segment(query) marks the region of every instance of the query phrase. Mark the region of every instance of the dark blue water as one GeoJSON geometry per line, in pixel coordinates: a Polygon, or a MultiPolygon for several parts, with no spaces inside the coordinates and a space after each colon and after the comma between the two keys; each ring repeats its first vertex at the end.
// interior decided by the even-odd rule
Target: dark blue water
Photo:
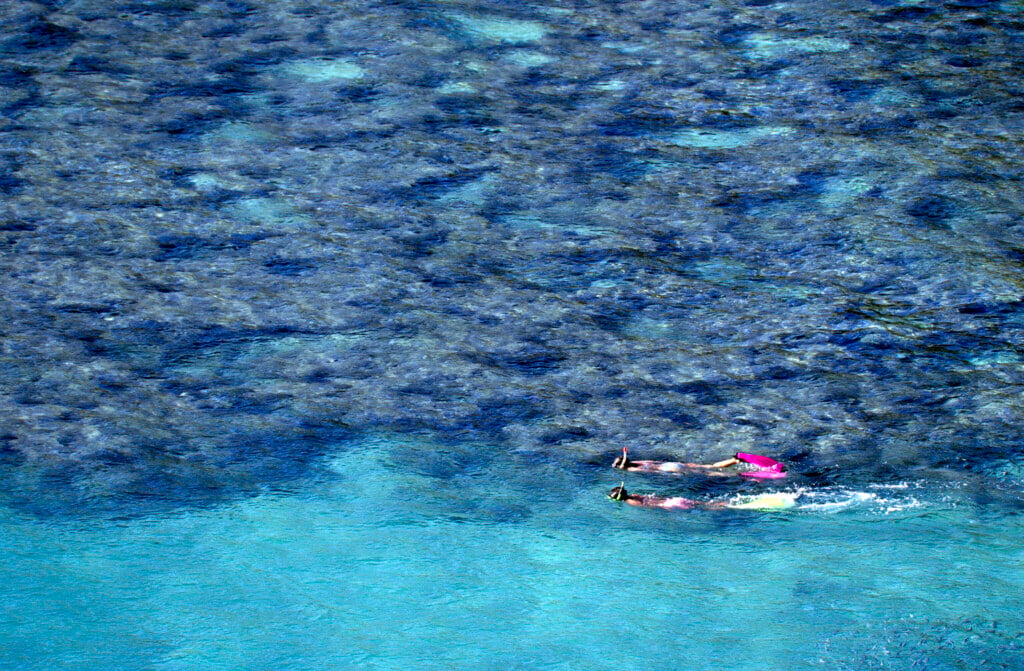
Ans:
{"type": "MultiPolygon", "coordinates": [[[[499,668],[1019,668],[1021,467],[1024,297],[1021,177],[1023,11],[1019,1],[881,2],[268,2],[177,0],[79,2],[6,3],[0,13],[0,344],[0,500],[8,552],[2,664],[14,668],[499,668]],[[713,461],[738,451],[773,454],[792,468],[784,489],[802,496],[794,511],[676,514],[619,508],[602,500],[619,475],[607,467],[624,444],[638,457],[713,461]]],[[[630,489],[721,500],[765,491],[758,483],[630,477],[630,489]]]]}

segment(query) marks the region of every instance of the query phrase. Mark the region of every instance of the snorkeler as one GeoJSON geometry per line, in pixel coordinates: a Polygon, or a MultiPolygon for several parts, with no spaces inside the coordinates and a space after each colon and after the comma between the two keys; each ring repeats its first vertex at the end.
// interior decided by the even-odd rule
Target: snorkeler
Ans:
{"type": "Polygon", "coordinates": [[[621,456],[616,458],[613,462],[613,467],[624,470],[637,471],[676,473],[684,473],[702,469],[710,471],[708,475],[723,476],[730,475],[720,470],[736,465],[742,464],[754,469],[739,471],[741,476],[763,479],[774,479],[786,477],[786,468],[782,463],[765,456],[746,453],[736,453],[733,457],[711,464],[702,464],[687,462],[653,461],[647,460],[633,461],[628,458],[627,448],[623,447],[621,456]]]}
{"type": "Polygon", "coordinates": [[[641,507],[656,507],[664,509],[685,510],[701,509],[710,510],[732,509],[769,510],[791,508],[796,505],[797,495],[783,492],[778,492],[743,498],[732,502],[714,501],[703,502],[682,497],[663,497],[651,495],[631,494],[625,489],[624,483],[610,490],[607,496],[611,500],[641,507]]]}
{"type": "Polygon", "coordinates": [[[662,497],[650,495],[630,494],[622,484],[612,489],[608,494],[608,498],[614,501],[624,502],[630,505],[645,507],[657,507],[665,509],[679,509],[683,510],[698,509],[722,509],[728,507],[724,502],[703,502],[681,497],[662,497]]]}

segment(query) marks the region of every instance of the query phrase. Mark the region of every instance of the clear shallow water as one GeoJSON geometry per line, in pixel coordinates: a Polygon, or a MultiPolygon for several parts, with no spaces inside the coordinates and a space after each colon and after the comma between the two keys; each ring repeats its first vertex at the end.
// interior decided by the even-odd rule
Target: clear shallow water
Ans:
{"type": "MultiPolygon", "coordinates": [[[[445,480],[403,471],[391,443],[377,441],[332,461],[320,480],[291,493],[261,496],[218,507],[137,518],[41,521],[8,513],[2,519],[3,667],[23,669],[321,669],[325,668],[540,669],[653,668],[724,669],[1015,669],[1024,663],[1024,635],[1018,601],[1024,587],[1023,517],[976,505],[957,488],[904,483],[855,490],[840,488],[807,489],[793,510],[700,512],[640,510],[602,499],[617,475],[595,473],[588,483],[543,469],[508,473],[508,463],[445,480]]],[[[631,487],[664,489],[667,481],[632,479],[631,487]]]]}

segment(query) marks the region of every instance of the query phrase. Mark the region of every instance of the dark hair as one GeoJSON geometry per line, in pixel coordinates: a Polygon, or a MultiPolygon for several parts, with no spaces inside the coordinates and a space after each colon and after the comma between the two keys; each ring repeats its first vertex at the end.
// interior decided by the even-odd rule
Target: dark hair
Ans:
{"type": "Polygon", "coordinates": [[[613,500],[618,501],[622,501],[626,499],[629,495],[627,491],[624,486],[616,486],[609,492],[608,497],[613,500]]]}
{"type": "Polygon", "coordinates": [[[629,467],[632,463],[626,455],[621,455],[613,461],[613,468],[625,469],[629,467]]]}

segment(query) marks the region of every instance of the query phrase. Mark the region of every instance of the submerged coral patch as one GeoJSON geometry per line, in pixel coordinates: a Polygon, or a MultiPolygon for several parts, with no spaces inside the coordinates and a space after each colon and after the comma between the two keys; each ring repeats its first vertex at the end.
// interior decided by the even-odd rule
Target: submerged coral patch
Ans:
{"type": "MultiPolygon", "coordinates": [[[[712,3],[593,3],[568,8],[508,3],[269,3],[172,1],[27,3],[0,25],[0,187],[6,208],[0,231],[4,273],[0,477],[26,500],[55,511],[98,500],[220,500],[296,476],[359,431],[472,444],[473,450],[541,455],[560,465],[603,462],[611,444],[699,459],[757,446],[806,453],[818,473],[841,464],[844,477],[918,472],[1006,457],[1020,442],[1024,415],[1009,393],[1021,384],[1020,163],[1013,55],[1020,31],[1005,3],[850,7],[750,1],[731,13],[712,3]]],[[[459,478],[459,458],[416,461],[438,479],[459,478]]]]}

